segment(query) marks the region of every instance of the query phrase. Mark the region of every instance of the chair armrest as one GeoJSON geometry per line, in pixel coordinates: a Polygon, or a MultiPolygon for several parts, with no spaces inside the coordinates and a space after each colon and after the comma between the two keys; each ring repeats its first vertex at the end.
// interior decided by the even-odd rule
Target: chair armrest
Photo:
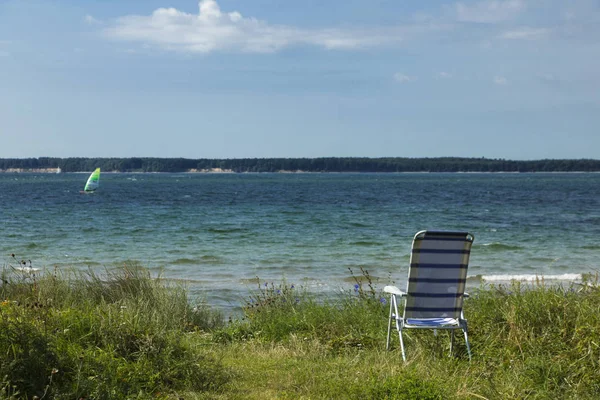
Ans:
{"type": "Polygon", "coordinates": [[[468,293],[466,292],[464,292],[463,295],[464,298],[466,298],[470,297],[468,293]]]}
{"type": "Polygon", "coordinates": [[[385,293],[389,293],[395,295],[401,296],[405,296],[406,294],[396,287],[394,286],[385,286],[383,290],[384,290],[385,293]]]}

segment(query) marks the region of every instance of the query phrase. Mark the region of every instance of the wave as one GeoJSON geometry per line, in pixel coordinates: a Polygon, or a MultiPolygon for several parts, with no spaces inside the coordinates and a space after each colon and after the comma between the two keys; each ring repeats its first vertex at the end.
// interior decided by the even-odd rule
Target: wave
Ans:
{"type": "Polygon", "coordinates": [[[205,256],[200,257],[199,262],[202,264],[223,264],[224,262],[222,258],[217,256],[207,255],[203,255],[205,256]]]}
{"type": "Polygon", "coordinates": [[[134,227],[136,228],[131,228],[128,232],[128,234],[130,234],[149,233],[150,231],[148,228],[144,227],[134,227]]]}
{"type": "Polygon", "coordinates": [[[207,229],[208,232],[213,233],[230,233],[245,232],[249,230],[245,228],[232,227],[234,228],[211,228],[207,229]]]}
{"type": "Polygon", "coordinates": [[[509,245],[497,242],[493,242],[491,243],[485,243],[480,246],[483,246],[488,249],[497,250],[519,250],[523,248],[520,246],[513,245],[509,245]]]}
{"type": "Polygon", "coordinates": [[[352,242],[351,245],[356,246],[376,246],[381,245],[381,243],[373,241],[355,241],[357,242],[352,242]]]}
{"type": "Polygon", "coordinates": [[[348,224],[350,227],[365,228],[370,228],[371,226],[371,225],[363,223],[357,222],[351,222],[348,224]]]}
{"type": "MultiPolygon", "coordinates": [[[[360,275],[358,276],[347,276],[343,278],[342,279],[343,282],[348,283],[354,283],[359,282],[367,287],[369,280],[367,277],[360,275]]],[[[369,275],[370,280],[375,287],[376,282],[382,281],[382,278],[378,276],[373,275],[369,275]]]]}
{"type": "Polygon", "coordinates": [[[525,281],[532,282],[539,280],[550,281],[548,280],[561,281],[577,281],[582,279],[582,274],[570,273],[563,274],[551,274],[547,275],[537,274],[511,274],[489,275],[471,275],[466,278],[472,281],[495,282],[525,281]]]}
{"type": "Polygon", "coordinates": [[[244,278],[240,279],[240,283],[245,284],[260,284],[261,281],[259,277],[254,277],[256,278],[244,278]]]}
{"type": "Polygon", "coordinates": [[[282,209],[281,214],[286,215],[302,215],[306,214],[306,211],[302,210],[283,210],[282,209]]]}
{"type": "Polygon", "coordinates": [[[160,276],[159,280],[165,282],[172,282],[188,284],[207,284],[207,280],[203,279],[186,278],[172,277],[164,277],[160,276]]]}
{"type": "Polygon", "coordinates": [[[197,260],[193,259],[185,258],[180,258],[173,261],[172,264],[179,265],[190,265],[197,264],[197,260]]]}
{"type": "Polygon", "coordinates": [[[591,250],[600,250],[600,245],[585,245],[581,247],[582,249],[591,250]]]}
{"type": "MultiPolygon", "coordinates": [[[[103,265],[102,263],[94,261],[82,261],[80,262],[79,262],[71,264],[71,265],[82,266],[90,267],[91,266],[99,266],[103,265]]],[[[120,267],[122,263],[118,262],[114,262],[115,265],[120,267]]]]}
{"type": "Polygon", "coordinates": [[[223,260],[219,257],[215,256],[205,255],[197,259],[189,258],[179,258],[171,262],[171,264],[176,265],[187,265],[210,264],[223,264],[223,260]]]}
{"type": "Polygon", "coordinates": [[[18,267],[12,267],[14,270],[27,273],[33,273],[41,270],[39,269],[41,268],[37,268],[25,266],[22,266],[18,267]]]}
{"type": "Polygon", "coordinates": [[[552,264],[556,263],[559,259],[560,258],[550,257],[531,257],[530,260],[533,261],[548,263],[548,264],[552,264]]]}
{"type": "MultiPolygon", "coordinates": [[[[70,262],[55,262],[51,264],[51,268],[66,268],[64,269],[75,268],[97,267],[105,265],[105,264],[99,262],[93,261],[74,261],[70,262]]],[[[113,263],[117,266],[121,266],[121,263],[113,263]]]]}

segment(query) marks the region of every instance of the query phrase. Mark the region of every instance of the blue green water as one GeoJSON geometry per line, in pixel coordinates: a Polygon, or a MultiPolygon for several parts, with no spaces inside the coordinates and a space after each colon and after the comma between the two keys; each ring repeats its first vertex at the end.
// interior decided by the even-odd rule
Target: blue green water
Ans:
{"type": "Polygon", "coordinates": [[[469,270],[472,284],[507,280],[511,278],[530,279],[543,274],[547,279],[576,280],[583,273],[597,271],[600,265],[600,174],[120,174],[102,173],[99,191],[91,195],[80,194],[88,174],[6,174],[0,174],[0,254],[6,267],[13,252],[18,259],[30,260],[35,268],[108,269],[128,261],[136,261],[167,278],[188,280],[192,292],[204,294],[210,303],[223,308],[237,307],[246,292],[256,286],[255,279],[302,284],[311,290],[332,292],[352,286],[348,267],[357,272],[362,265],[383,285],[392,281],[399,285],[405,283],[412,235],[423,229],[467,230],[475,235],[469,270]]]}

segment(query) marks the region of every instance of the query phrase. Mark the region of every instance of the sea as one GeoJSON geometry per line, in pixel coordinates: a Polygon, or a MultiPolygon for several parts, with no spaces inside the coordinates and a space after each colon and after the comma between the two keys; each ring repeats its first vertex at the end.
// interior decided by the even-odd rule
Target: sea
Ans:
{"type": "Polygon", "coordinates": [[[227,313],[236,311],[260,285],[296,285],[308,291],[326,295],[352,290],[355,278],[367,271],[377,289],[389,284],[405,286],[413,235],[420,230],[445,230],[468,231],[475,236],[470,259],[468,286],[479,287],[514,281],[581,282],[583,274],[596,274],[600,266],[600,174],[590,173],[157,173],[102,173],[98,190],[92,194],[80,194],[89,174],[77,173],[0,173],[0,265],[4,268],[21,268],[20,260],[26,261],[25,268],[30,271],[69,270],[92,270],[101,274],[132,263],[147,267],[153,275],[185,285],[192,295],[227,313]]]}

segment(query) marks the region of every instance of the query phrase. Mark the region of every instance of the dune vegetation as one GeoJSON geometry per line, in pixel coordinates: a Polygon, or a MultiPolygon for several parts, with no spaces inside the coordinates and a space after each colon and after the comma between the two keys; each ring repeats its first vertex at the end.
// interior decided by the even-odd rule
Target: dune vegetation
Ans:
{"type": "Polygon", "coordinates": [[[244,305],[243,315],[225,322],[222,314],[202,302],[189,298],[186,288],[153,276],[139,265],[126,265],[121,269],[103,272],[24,271],[17,260],[4,264],[0,286],[0,399],[334,399],[442,399],[567,398],[594,399],[600,397],[600,288],[591,280],[567,287],[545,285],[543,280],[527,287],[517,284],[481,288],[465,302],[465,314],[468,319],[473,358],[469,363],[462,340],[450,357],[448,332],[408,331],[406,337],[408,363],[402,363],[396,336],[393,351],[385,352],[388,304],[364,270],[344,294],[327,298],[315,297],[300,285],[261,282],[244,305]]]}

